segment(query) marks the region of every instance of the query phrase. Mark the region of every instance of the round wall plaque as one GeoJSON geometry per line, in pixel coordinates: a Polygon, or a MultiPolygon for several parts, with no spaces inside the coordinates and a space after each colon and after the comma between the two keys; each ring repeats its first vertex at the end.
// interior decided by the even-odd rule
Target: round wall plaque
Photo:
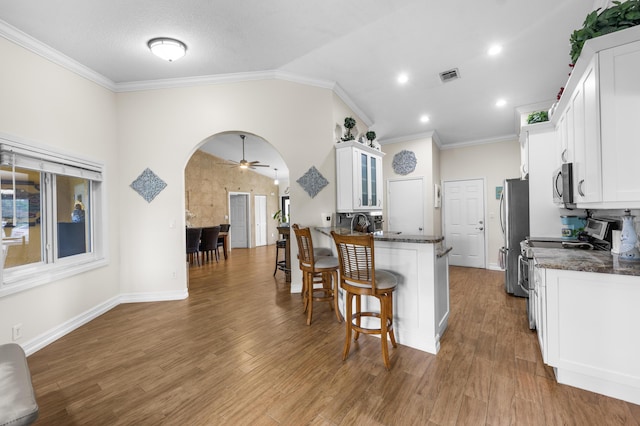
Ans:
{"type": "Polygon", "coordinates": [[[406,175],[414,171],[416,166],[417,162],[414,152],[406,150],[402,150],[394,155],[392,166],[394,171],[398,174],[402,175],[406,175]]]}

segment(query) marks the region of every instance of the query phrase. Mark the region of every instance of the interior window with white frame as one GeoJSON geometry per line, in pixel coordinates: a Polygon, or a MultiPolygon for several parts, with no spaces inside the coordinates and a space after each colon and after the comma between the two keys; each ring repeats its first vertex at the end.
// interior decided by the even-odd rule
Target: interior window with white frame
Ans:
{"type": "Polygon", "coordinates": [[[102,185],[103,165],[0,136],[0,206],[2,218],[2,263],[0,287],[0,296],[18,291],[88,270],[105,264],[104,209],[102,185]]]}

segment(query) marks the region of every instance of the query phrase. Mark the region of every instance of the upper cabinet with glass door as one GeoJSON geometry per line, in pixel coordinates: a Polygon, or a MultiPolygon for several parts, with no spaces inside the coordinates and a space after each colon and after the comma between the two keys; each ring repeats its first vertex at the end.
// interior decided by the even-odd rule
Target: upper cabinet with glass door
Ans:
{"type": "Polygon", "coordinates": [[[383,209],[383,196],[382,159],[384,153],[360,143],[353,141],[336,143],[337,202],[337,212],[378,211],[383,209]]]}

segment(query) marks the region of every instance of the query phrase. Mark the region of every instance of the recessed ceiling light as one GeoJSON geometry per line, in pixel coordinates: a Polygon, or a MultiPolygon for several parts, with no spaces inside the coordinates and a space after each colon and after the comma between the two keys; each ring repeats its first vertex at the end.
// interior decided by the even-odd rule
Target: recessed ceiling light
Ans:
{"type": "Polygon", "coordinates": [[[493,45],[488,49],[488,54],[492,56],[498,55],[502,50],[502,46],[497,44],[493,45]]]}
{"type": "Polygon", "coordinates": [[[498,99],[495,105],[498,107],[504,107],[507,103],[505,99],[498,99]]]}
{"type": "Polygon", "coordinates": [[[169,38],[155,38],[148,41],[147,45],[153,54],[167,61],[172,62],[184,56],[186,52],[187,48],[185,44],[178,40],[169,38]]]}
{"type": "Polygon", "coordinates": [[[425,123],[429,122],[430,119],[429,116],[425,115],[422,115],[420,118],[420,122],[425,123]]]}
{"type": "Polygon", "coordinates": [[[409,78],[407,74],[406,73],[402,73],[398,76],[397,80],[399,84],[405,84],[408,82],[409,78]]]}

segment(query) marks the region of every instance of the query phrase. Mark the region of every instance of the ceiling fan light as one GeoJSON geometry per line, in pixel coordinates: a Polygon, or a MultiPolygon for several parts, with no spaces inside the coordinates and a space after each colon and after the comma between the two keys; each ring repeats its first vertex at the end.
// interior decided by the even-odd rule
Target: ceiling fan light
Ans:
{"type": "Polygon", "coordinates": [[[186,54],[187,46],[179,40],[168,38],[154,38],[147,43],[148,46],[151,52],[158,57],[167,61],[172,62],[182,57],[186,54]]]}

